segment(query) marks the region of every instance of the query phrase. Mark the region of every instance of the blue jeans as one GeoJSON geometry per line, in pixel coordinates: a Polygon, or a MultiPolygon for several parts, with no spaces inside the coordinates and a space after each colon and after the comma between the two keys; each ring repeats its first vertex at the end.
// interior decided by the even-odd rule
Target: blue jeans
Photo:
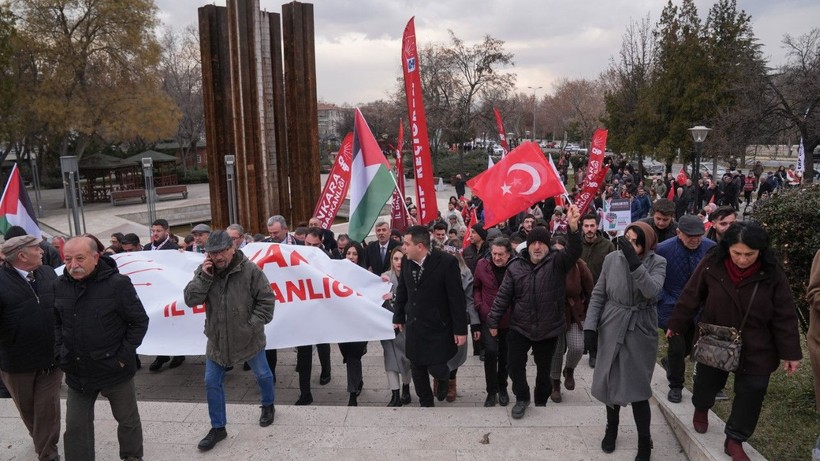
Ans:
{"type": "MultiPolygon", "coordinates": [[[[211,360],[206,358],[205,377],[206,395],[212,428],[222,428],[226,426],[226,411],[225,394],[223,386],[226,368],[211,360]]],[[[258,354],[247,360],[256,379],[260,392],[262,405],[267,406],[274,403],[274,376],[270,369],[266,359],[264,348],[258,354]]]]}

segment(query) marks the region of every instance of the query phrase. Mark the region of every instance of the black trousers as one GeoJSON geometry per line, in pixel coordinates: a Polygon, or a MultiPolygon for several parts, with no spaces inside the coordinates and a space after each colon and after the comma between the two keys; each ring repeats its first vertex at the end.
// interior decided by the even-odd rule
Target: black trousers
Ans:
{"type": "Polygon", "coordinates": [[[449,378],[450,372],[449,368],[446,363],[425,365],[411,363],[411,367],[412,379],[421,407],[434,407],[433,393],[430,384],[429,376],[432,376],[446,384],[449,378]]]}
{"type": "Polygon", "coordinates": [[[498,329],[496,337],[490,336],[489,329],[484,323],[482,326],[481,339],[485,352],[484,367],[486,386],[486,390],[488,394],[493,394],[498,393],[500,389],[506,389],[508,384],[508,358],[507,335],[510,329],[498,329]]]}
{"type": "MultiPolygon", "coordinates": [[[[312,368],[313,346],[308,345],[297,347],[297,362],[296,369],[299,374],[299,385],[301,394],[307,394],[311,392],[311,387],[310,383],[312,368]]],[[[330,344],[318,344],[316,346],[321,366],[321,376],[329,376],[331,372],[330,357],[330,344]]]]}
{"type": "MultiPolygon", "coordinates": [[[[740,441],[744,441],[751,437],[756,427],[769,382],[770,375],[757,375],[735,374],[734,387],[735,396],[732,405],[731,413],[725,427],[725,432],[728,437],[740,441]]],[[[715,395],[724,388],[728,377],[728,372],[714,368],[698,363],[695,377],[692,401],[695,408],[699,410],[706,410],[711,409],[715,402],[715,395]]]]}
{"type": "Polygon", "coordinates": [[[532,349],[536,367],[536,376],[534,394],[534,401],[536,405],[545,405],[552,390],[552,384],[549,376],[552,358],[558,338],[552,338],[540,341],[533,341],[512,329],[507,333],[508,353],[508,365],[509,375],[512,382],[512,389],[517,401],[530,401],[530,388],[527,381],[526,368],[528,352],[532,349]]]}
{"type": "Polygon", "coordinates": [[[686,357],[691,353],[695,328],[689,328],[685,333],[677,335],[667,339],[668,343],[667,356],[667,377],[670,388],[683,388],[685,380],[686,357]]]}

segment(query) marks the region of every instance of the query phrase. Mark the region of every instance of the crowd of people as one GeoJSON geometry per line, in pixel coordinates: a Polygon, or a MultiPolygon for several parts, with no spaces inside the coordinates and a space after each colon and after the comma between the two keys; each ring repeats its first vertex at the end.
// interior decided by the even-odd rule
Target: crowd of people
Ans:
{"type": "MultiPolygon", "coordinates": [[[[276,350],[267,350],[264,326],[274,318],[275,297],[263,272],[239,250],[252,241],[316,247],[333,259],[346,259],[393,284],[382,305],[392,313],[395,338],[382,341],[387,406],[398,407],[412,403],[411,384],[422,408],[458,398],[458,368],[465,363],[469,344],[483,363],[486,388],[485,407],[512,405],[512,418],[523,418],[531,402],[536,406],[562,402],[562,392],[575,390],[575,370],[585,353],[593,369],[592,395],[605,406],[606,428],[600,446],[608,454],[617,448],[620,407],[631,405],[638,435],[637,460],[649,460],[652,449],[649,400],[660,335],[670,346],[663,361],[669,383],[668,401],[681,403],[687,357],[698,337],[697,320],[738,328],[744,318],[742,363],[735,373],[734,400],[726,428],[725,450],[735,460],[747,459],[742,444],[754,433],[770,376],[782,363],[791,375],[802,359],[792,294],[764,230],[754,223],[737,221],[738,200],[775,191],[789,182],[768,189],[768,175],[754,173],[756,188],[746,192],[742,173],[727,173],[719,186],[704,178],[699,203],[674,177],[641,179],[628,165],[613,165],[611,176],[583,217],[575,205],[558,204],[552,197],[491,228],[484,228],[481,198],[466,199],[462,189],[430,225],[418,225],[409,196],[410,226],[399,231],[378,220],[373,240],[360,243],[321,227],[315,217],[291,230],[284,216],[274,215],[266,221],[268,235],[249,235],[239,223],[217,230],[200,223],[183,239],[172,234],[166,220],[152,222],[150,242],[142,244],[136,234],[112,234],[107,247],[92,235],[53,240],[54,246],[15,227],[5,234],[0,282],[0,376],[30,432],[39,460],[57,459],[60,424],[59,391],[64,376],[68,387],[64,439],[66,461],[94,459],[93,407],[99,394],[107,398],[117,423],[121,459],[142,459],[143,437],[133,377],[141,365],[137,351],[150,321],[128,278],[119,273],[111,255],[131,251],[192,251],[206,255],[184,291],[186,305],[206,305],[205,385],[211,429],[197,447],[205,452],[227,437],[224,378],[237,364],[253,373],[260,393],[260,427],[274,423],[276,350]],[[606,201],[619,198],[632,199],[632,222],[621,232],[600,231],[606,201]],[[536,376],[531,390],[526,368],[536,376]],[[665,198],[672,187],[678,188],[674,199],[665,198]],[[61,275],[53,269],[66,263],[61,275]]],[[[693,425],[697,432],[708,431],[708,412],[726,383],[728,373],[700,363],[695,366],[693,425]]],[[[331,381],[330,344],[297,347],[300,396],[294,405],[310,405],[313,346],[318,350],[321,386],[331,381]]],[[[367,352],[367,341],[338,344],[345,366],[349,406],[356,406],[363,386],[362,358],[367,352]]],[[[152,373],[184,365],[184,356],[157,356],[148,368],[152,373]]]]}

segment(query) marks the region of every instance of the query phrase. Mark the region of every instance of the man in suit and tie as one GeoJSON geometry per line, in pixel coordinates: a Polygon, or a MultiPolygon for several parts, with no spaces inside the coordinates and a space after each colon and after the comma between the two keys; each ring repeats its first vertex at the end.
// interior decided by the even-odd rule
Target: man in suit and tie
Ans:
{"type": "MultiPolygon", "coordinates": [[[[410,226],[403,237],[403,249],[405,253],[397,288],[393,321],[395,329],[406,329],[406,356],[410,360],[414,385],[422,407],[434,407],[433,394],[428,375],[445,382],[449,380],[449,369],[447,363],[456,353],[458,346],[465,344],[467,335],[466,300],[457,259],[453,256],[437,250],[431,252],[429,231],[423,226],[410,226]]],[[[448,386],[439,386],[437,397],[440,402],[446,397],[448,386]]]]}
{"type": "Polygon", "coordinates": [[[389,224],[385,221],[378,221],[375,227],[375,232],[378,240],[368,243],[365,253],[366,257],[366,264],[369,270],[375,274],[380,275],[387,271],[390,267],[390,253],[399,243],[390,238],[390,229],[389,224]]]}

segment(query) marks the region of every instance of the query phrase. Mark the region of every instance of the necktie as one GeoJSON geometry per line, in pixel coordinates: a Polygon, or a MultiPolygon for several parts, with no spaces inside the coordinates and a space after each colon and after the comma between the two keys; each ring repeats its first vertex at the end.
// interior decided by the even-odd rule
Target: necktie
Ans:
{"type": "Polygon", "coordinates": [[[381,258],[382,262],[384,262],[386,253],[386,248],[385,246],[381,246],[381,258]]]}
{"type": "Polygon", "coordinates": [[[26,278],[28,282],[35,291],[36,293],[36,280],[33,272],[29,272],[26,276],[26,278]]]}

